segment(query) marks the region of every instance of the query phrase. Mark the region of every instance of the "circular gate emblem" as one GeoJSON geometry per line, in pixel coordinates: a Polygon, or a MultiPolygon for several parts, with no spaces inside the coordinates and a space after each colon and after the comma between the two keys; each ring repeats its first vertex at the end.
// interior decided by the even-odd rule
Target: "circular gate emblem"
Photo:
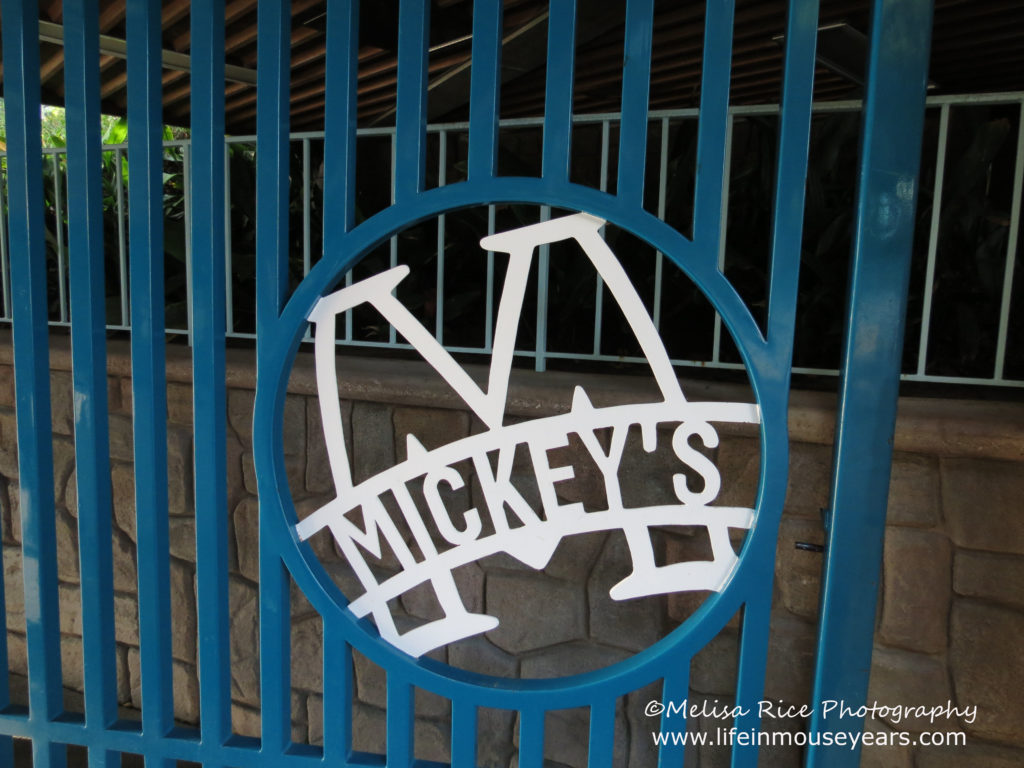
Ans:
{"type": "Polygon", "coordinates": [[[489,371],[485,386],[469,375],[396,295],[396,287],[410,274],[409,266],[395,266],[320,297],[307,317],[314,340],[319,407],[336,497],[297,522],[294,533],[304,542],[326,530],[359,582],[361,593],[350,595],[347,608],[356,618],[371,617],[382,639],[413,657],[468,637],[496,630],[503,618],[481,606],[469,609],[453,571],[501,552],[529,569],[544,569],[564,538],[616,529],[624,535],[633,570],[608,590],[613,601],[685,591],[723,591],[739,561],[730,539],[730,529],[749,530],[754,522],[754,509],[713,505],[721,488],[721,475],[707,452],[718,445],[717,423],[759,423],[760,413],[756,404],[733,402],[691,402],[685,397],[654,322],[620,262],[601,235],[602,220],[583,212],[493,234],[480,240],[481,250],[507,254],[508,264],[498,302],[489,371]],[[569,412],[508,424],[505,415],[510,373],[531,265],[542,245],[575,240],[621,311],[653,375],[659,393],[656,401],[596,408],[583,386],[576,386],[569,412]],[[337,334],[344,313],[367,304],[377,311],[450,386],[484,428],[429,451],[414,434],[408,435],[404,461],[355,483],[344,435],[343,412],[338,399],[337,334]],[[630,430],[639,430],[644,452],[653,453],[660,438],[669,444],[676,469],[671,478],[672,499],[637,507],[624,500],[621,481],[622,461],[630,430]],[[553,459],[572,439],[582,445],[587,458],[597,469],[589,481],[603,485],[603,508],[593,509],[559,499],[559,485],[576,479],[576,467],[553,459]],[[711,558],[659,564],[652,543],[653,528],[681,526],[706,530],[711,558]],[[432,591],[444,615],[411,628],[397,624],[388,603],[424,586],[432,591]],[[536,492],[531,499],[511,480],[516,455],[525,456],[536,492]],[[478,489],[469,508],[450,508],[451,492],[466,488],[468,472],[475,476],[478,489]],[[384,574],[372,565],[390,551],[398,567],[384,574]]]}

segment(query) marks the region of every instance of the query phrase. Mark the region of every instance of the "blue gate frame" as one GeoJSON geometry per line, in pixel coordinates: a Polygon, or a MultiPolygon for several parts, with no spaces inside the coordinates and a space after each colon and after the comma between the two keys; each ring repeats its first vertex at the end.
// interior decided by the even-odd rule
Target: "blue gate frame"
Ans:
{"type": "MultiPolygon", "coordinates": [[[[628,0],[617,194],[611,195],[569,182],[575,3],[551,0],[542,173],[538,178],[500,177],[496,171],[502,4],[494,0],[474,3],[468,180],[425,190],[425,137],[428,1],[401,2],[394,205],[355,226],[355,147],[358,3],[328,0],[325,203],[324,257],[291,294],[287,271],[290,4],[276,0],[259,3],[257,396],[253,430],[260,499],[261,740],[231,734],[228,623],[224,322],[224,190],[224,0],[196,3],[192,17],[193,60],[192,121],[194,164],[210,173],[193,175],[193,341],[197,571],[201,723],[196,731],[175,728],[172,701],[163,308],[160,2],[128,2],[132,350],[142,696],[142,723],[118,721],[116,699],[101,215],[97,7],[83,0],[65,2],[72,340],[85,680],[85,714],[64,713],[60,655],[39,128],[38,11],[34,3],[6,0],[3,11],[3,69],[8,127],[14,349],[29,680],[28,711],[11,707],[7,676],[0,676],[0,765],[13,764],[12,737],[31,738],[36,768],[65,765],[66,745],[86,746],[91,767],[120,765],[120,753],[141,754],[161,768],[186,760],[209,766],[356,765],[369,758],[351,755],[352,647],[387,669],[387,766],[411,766],[414,690],[429,689],[452,700],[452,765],[475,765],[476,709],[495,706],[521,713],[519,765],[542,766],[545,712],[578,705],[590,708],[590,767],[611,766],[615,698],[657,680],[667,702],[687,698],[689,660],[740,609],[743,616],[737,704],[758,702],[763,693],[776,534],[786,487],[788,398],[817,27],[817,2],[792,0],[788,19],[783,100],[771,248],[770,304],[764,333],[717,266],[733,19],[732,1],[707,0],[693,238],[688,239],[642,209],[654,0],[628,0]],[[728,589],[711,597],[680,629],[626,662],[586,675],[543,681],[497,681],[404,656],[355,619],[295,534],[281,447],[285,383],[312,306],[360,257],[404,227],[444,211],[495,202],[526,202],[587,211],[634,233],[671,258],[710,298],[741,350],[762,414],[762,457],[756,523],[728,589]],[[294,580],[324,618],[324,748],[294,746],[290,740],[289,579],[294,580]]],[[[814,697],[862,701],[866,691],[895,409],[924,99],[931,7],[927,0],[874,0],[854,246],[814,697]]],[[[855,765],[857,750],[811,747],[807,765],[855,765]]],[[[735,747],[733,766],[757,765],[757,747],[735,747]]],[[[659,766],[682,765],[681,745],[661,748],[659,766]]],[[[734,723],[739,730],[758,729],[757,706],[734,723]]],[[[0,632],[0,662],[7,660],[6,635],[0,632]]],[[[831,727],[814,718],[812,735],[831,727]]]]}

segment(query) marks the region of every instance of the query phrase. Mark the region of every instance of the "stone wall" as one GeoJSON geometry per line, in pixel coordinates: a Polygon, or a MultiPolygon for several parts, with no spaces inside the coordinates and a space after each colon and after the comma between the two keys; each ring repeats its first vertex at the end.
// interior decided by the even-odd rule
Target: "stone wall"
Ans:
{"type": "MultiPolygon", "coordinates": [[[[1024,629],[1024,408],[1016,404],[904,399],[897,431],[870,698],[880,703],[977,705],[975,722],[870,722],[868,730],[966,730],[967,747],[878,747],[865,749],[862,765],[914,768],[1005,766],[1024,764],[1024,656],[1018,648],[1024,629]]],[[[455,572],[466,606],[502,616],[499,628],[430,655],[462,668],[500,676],[549,677],[598,668],[628,657],[678,626],[701,601],[699,593],[616,603],[607,590],[630,571],[630,558],[620,532],[566,538],[547,567],[537,572],[502,554],[455,572]],[[531,621],[542,607],[546,621],[531,621]]],[[[809,701],[821,554],[794,548],[794,542],[822,543],[821,508],[826,506],[834,413],[833,397],[796,392],[791,413],[791,475],[779,540],[766,697],[797,704],[809,701]]],[[[357,481],[404,457],[409,433],[429,448],[482,428],[442,382],[430,380],[416,363],[342,358],[340,383],[350,456],[357,481]]],[[[256,736],[259,729],[258,630],[258,511],[251,448],[252,356],[246,351],[228,353],[228,488],[231,532],[230,575],[233,720],[237,733],[256,736]]],[[[184,724],[198,719],[190,369],[187,349],[173,348],[168,353],[168,444],[175,711],[184,724]]],[[[119,694],[124,718],[138,717],[140,697],[132,451],[130,366],[126,345],[112,343],[109,380],[119,694]]],[[[63,665],[68,708],[81,707],[82,671],[72,404],[68,348],[57,341],[52,358],[54,445],[63,665]]],[[[10,668],[17,693],[27,671],[21,570],[16,449],[9,343],[0,343],[0,491],[10,668]]],[[[285,455],[291,492],[301,517],[333,497],[309,358],[302,354],[293,373],[285,413],[285,455]]],[[[318,744],[323,737],[321,619],[294,589],[292,615],[293,740],[318,744]]],[[[739,622],[735,619],[695,658],[691,670],[691,702],[729,703],[734,692],[739,622]]],[[[724,432],[715,457],[724,478],[719,504],[751,505],[758,478],[757,433],[735,428],[724,432]]],[[[354,747],[383,752],[385,695],[383,670],[355,653],[354,747]]],[[[653,687],[620,700],[615,719],[615,766],[653,766],[652,721],[642,708],[658,691],[653,687]]],[[[511,420],[565,411],[576,376],[514,373],[509,400],[511,420]]],[[[658,451],[634,466],[638,435],[631,435],[621,474],[624,492],[639,504],[670,496],[671,455],[661,434],[658,451]]],[[[549,714],[546,753],[552,765],[585,765],[588,722],[585,709],[549,714]]],[[[481,710],[478,755],[481,766],[514,766],[518,726],[513,712],[481,710]]],[[[443,698],[417,694],[416,754],[421,758],[448,759],[450,706],[443,698]]],[[[579,480],[557,486],[563,502],[599,508],[601,485],[581,446],[570,442],[562,463],[574,463],[579,480]]],[[[586,390],[597,405],[642,399],[645,384],[627,377],[587,376],[586,390]]],[[[664,529],[654,536],[659,560],[700,559],[707,542],[692,530],[664,529]]],[[[440,615],[431,594],[413,590],[395,608],[399,624],[407,627],[440,615]]],[[[345,592],[354,581],[332,542],[321,536],[310,540],[318,556],[345,592]]],[[[694,384],[685,388],[690,399],[744,399],[743,387],[694,384]]],[[[463,467],[466,484],[445,499],[456,510],[480,503],[480,483],[463,467]]],[[[706,747],[689,755],[696,766],[728,765],[727,749],[706,747]]],[[[801,751],[783,747],[767,753],[762,765],[797,766],[801,751]]],[[[517,460],[512,478],[529,498],[531,472],[517,460]]],[[[703,717],[690,727],[712,730],[725,723],[703,717]]],[[[766,721],[766,727],[794,729],[797,725],[766,721]]],[[[396,566],[385,557],[379,565],[383,573],[396,566]]]]}

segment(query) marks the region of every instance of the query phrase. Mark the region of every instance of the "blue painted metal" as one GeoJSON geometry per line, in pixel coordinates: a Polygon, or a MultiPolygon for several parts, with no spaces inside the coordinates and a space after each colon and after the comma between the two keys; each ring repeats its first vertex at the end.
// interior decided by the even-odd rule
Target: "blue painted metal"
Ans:
{"type": "MultiPolygon", "coordinates": [[[[0,707],[0,765],[9,763],[12,735],[33,739],[36,766],[61,766],[66,743],[87,745],[92,766],[117,765],[119,752],[144,754],[148,765],[169,766],[177,760],[243,768],[366,764],[352,755],[352,648],[387,669],[387,766],[406,768],[414,763],[413,705],[417,691],[431,691],[452,700],[452,763],[458,768],[476,765],[476,722],[481,708],[514,709],[520,716],[519,765],[542,767],[546,717],[554,710],[586,706],[590,717],[589,768],[612,765],[616,701],[646,685],[660,682],[666,703],[687,698],[690,661],[740,611],[743,616],[737,702],[755,713],[735,719],[739,730],[757,729],[756,704],[763,690],[776,533],[786,486],[786,423],[818,3],[792,0],[789,16],[766,331],[718,267],[733,10],[729,0],[708,0],[693,239],[642,209],[653,13],[652,0],[629,0],[627,11],[619,174],[616,195],[569,182],[575,3],[552,0],[549,21],[549,59],[541,178],[498,177],[496,167],[501,5],[497,0],[475,0],[468,181],[424,189],[428,2],[402,0],[394,204],[355,226],[357,1],[329,0],[324,207],[337,213],[324,224],[324,254],[291,295],[288,276],[288,152],[290,3],[274,0],[258,4],[257,388],[253,444],[260,498],[260,630],[262,737],[256,742],[231,736],[228,646],[224,364],[225,304],[223,101],[224,0],[197,3],[192,10],[193,46],[211,54],[193,63],[193,160],[205,173],[192,175],[195,466],[201,729],[174,730],[170,642],[160,94],[160,3],[140,0],[128,7],[132,342],[143,718],[141,726],[116,722],[106,413],[102,241],[99,223],[97,10],[81,0],[64,9],[69,77],[71,301],[86,680],[86,717],[62,714],[40,165],[37,9],[13,0],[4,7],[3,41],[11,189],[12,282],[30,685],[29,715],[0,707]],[[522,203],[588,211],[646,241],[685,272],[714,304],[741,351],[762,415],[762,453],[756,519],[730,583],[668,637],[623,662],[588,674],[548,680],[494,679],[408,656],[378,639],[370,622],[357,620],[307,544],[299,544],[282,452],[285,388],[311,307],[366,254],[411,224],[451,210],[494,202],[522,203]],[[321,614],[324,628],[324,745],[322,750],[291,744],[290,593],[293,581],[321,614]]],[[[924,0],[877,0],[848,349],[863,352],[862,337],[900,327],[906,266],[920,124],[903,116],[922,93],[928,14],[924,0]],[[912,77],[881,78],[912,59],[912,77]],[[895,39],[925,41],[898,52],[895,39]]],[[[895,390],[899,348],[897,341],[874,349],[878,357],[850,353],[845,368],[838,453],[840,464],[832,492],[836,513],[825,583],[817,695],[862,698],[873,608],[839,573],[876,574],[895,390]],[[881,423],[863,429],[865,408],[877,410],[882,391],[881,423]],[[839,547],[840,531],[859,547],[860,560],[839,547]],[[866,504],[874,511],[859,517],[837,516],[866,504]],[[881,391],[873,377],[882,371],[891,378],[881,391]],[[852,618],[854,626],[832,623],[838,612],[852,618]]],[[[682,765],[684,747],[662,747],[658,766],[682,765]]],[[[851,758],[812,750],[811,764],[840,765],[851,758]]],[[[756,765],[757,750],[737,748],[733,766],[756,765]]],[[[6,679],[0,675],[0,706],[10,702],[6,679]]],[[[661,727],[678,731],[681,721],[664,714],[661,727]]]]}
{"type": "MultiPolygon", "coordinates": [[[[132,335],[131,339],[138,582],[142,732],[147,741],[167,735],[173,725],[173,705],[170,596],[165,349],[164,336],[163,175],[160,8],[159,0],[144,0],[126,7],[128,131],[132,141],[128,151],[129,175],[129,244],[132,335]]],[[[170,768],[171,760],[147,755],[147,765],[170,768]]]]}
{"type": "Polygon", "coordinates": [[[412,765],[414,753],[413,709],[414,703],[414,694],[412,685],[400,671],[389,670],[386,683],[387,701],[386,722],[387,726],[386,761],[387,768],[412,765]]]}
{"type": "MultiPolygon", "coordinates": [[[[334,215],[324,217],[324,252],[329,252],[341,246],[344,236],[355,225],[356,195],[355,181],[358,72],[358,1],[332,0],[328,4],[327,62],[324,164],[324,199],[334,201],[334,215]]],[[[324,729],[323,759],[329,764],[340,764],[351,749],[351,725],[353,678],[352,651],[345,639],[344,631],[332,617],[325,617],[323,627],[324,646],[337,650],[323,657],[323,680],[332,682],[323,691],[323,722],[334,724],[324,729]]]]}
{"type": "MultiPolygon", "coordinates": [[[[685,656],[681,654],[679,658],[667,663],[663,669],[662,702],[667,704],[661,719],[660,732],[669,732],[689,727],[679,723],[678,714],[675,720],[672,719],[671,712],[667,707],[668,702],[680,703],[689,700],[689,663],[691,656],[685,656]]],[[[685,754],[685,745],[669,743],[659,748],[658,761],[658,768],[670,768],[683,765],[685,754]]]]}
{"type": "MultiPolygon", "coordinates": [[[[257,328],[269,327],[278,315],[288,291],[288,141],[291,3],[286,0],[275,0],[258,4],[257,164],[257,328]]],[[[287,574],[275,548],[260,544],[260,597],[261,751],[271,761],[286,752],[290,741],[290,594],[287,574]]],[[[282,437],[283,400],[276,405],[275,424],[267,438],[279,443],[282,437]]],[[[257,339],[257,366],[261,367],[265,354],[265,338],[257,339]]],[[[260,538],[264,540],[267,516],[261,504],[260,513],[260,538]]],[[[284,475],[273,480],[276,487],[288,487],[284,475]]]]}
{"type": "Polygon", "coordinates": [[[452,742],[451,759],[453,765],[475,765],[477,752],[477,708],[471,701],[458,699],[452,702],[452,742]]]}
{"type": "Polygon", "coordinates": [[[357,116],[359,4],[352,0],[331,0],[328,5],[327,32],[325,102],[324,198],[337,202],[333,209],[334,215],[324,217],[324,251],[332,250],[355,224],[356,170],[356,132],[357,116]]]}
{"type": "MultiPolygon", "coordinates": [[[[19,478],[19,503],[22,522],[22,553],[29,677],[29,723],[40,724],[55,720],[63,711],[57,580],[47,310],[47,298],[40,137],[40,97],[37,5],[17,1],[4,4],[3,35],[9,195],[9,230],[19,478]]],[[[36,768],[60,768],[67,760],[59,747],[49,742],[34,741],[33,764],[36,768]]],[[[10,739],[4,739],[2,750],[10,755],[10,739]]]]}
{"type": "Polygon", "coordinates": [[[194,59],[191,80],[192,164],[202,172],[191,172],[192,312],[194,451],[197,608],[201,735],[204,743],[222,745],[231,735],[231,687],[229,637],[227,480],[225,354],[226,312],[225,238],[224,197],[225,192],[224,111],[224,0],[213,0],[193,8],[190,21],[192,48],[207,53],[194,59]]]}
{"type": "MultiPolygon", "coordinates": [[[[100,731],[117,720],[117,684],[113,589],[112,539],[105,330],[106,314],[101,159],[98,9],[93,3],[71,0],[64,5],[64,26],[81,31],[65,40],[65,80],[69,190],[77,192],[68,196],[70,307],[75,411],[75,439],[79,554],[83,627],[82,651],[84,664],[85,720],[87,727],[100,731]]],[[[120,765],[120,757],[101,745],[89,750],[90,768],[106,768],[120,765]]]]}
{"type": "Polygon", "coordinates": [[[399,78],[396,90],[396,128],[394,144],[394,197],[396,201],[411,198],[423,190],[425,174],[429,16],[430,6],[428,0],[401,0],[398,45],[398,66],[399,78]]]}
{"type": "Polygon", "coordinates": [[[588,768],[612,768],[614,753],[615,721],[616,701],[607,699],[595,701],[591,706],[590,713],[588,748],[588,768]]]}
{"type": "MultiPolygon", "coordinates": [[[[721,212],[724,203],[721,192],[724,179],[729,85],[731,74],[732,40],[734,9],[734,0],[707,0],[701,87],[700,110],[694,196],[693,240],[706,246],[706,258],[717,259],[719,239],[724,235],[720,232],[721,212]]],[[[794,0],[790,4],[791,11],[806,5],[794,0]]]]}
{"type": "MultiPolygon", "coordinates": [[[[874,0],[855,227],[838,409],[825,568],[822,588],[813,700],[863,702],[867,694],[901,361],[927,75],[932,6],[928,0],[874,0]],[[898,78],[884,75],[899,70],[898,78]]],[[[822,745],[809,748],[807,766],[857,766],[860,749],[822,745]]],[[[819,707],[811,720],[811,736],[820,739],[828,732],[861,730],[863,718],[825,719],[819,707]]]]}
{"type": "Polygon", "coordinates": [[[473,8],[473,27],[468,174],[471,178],[492,176],[497,172],[496,164],[498,140],[498,119],[499,115],[502,21],[502,0],[475,0],[473,8]]]}
{"type": "MultiPolygon", "coordinates": [[[[544,121],[543,125],[542,178],[550,181],[553,187],[567,182],[569,175],[572,124],[573,84],[575,57],[576,3],[552,0],[549,7],[544,121]]],[[[479,120],[485,120],[485,115],[478,113],[479,120]]]]}
{"type": "Polygon", "coordinates": [[[641,207],[643,203],[648,125],[648,105],[653,25],[644,21],[653,16],[654,0],[630,0],[627,9],[622,86],[622,113],[620,127],[618,163],[617,195],[625,203],[641,207]]]}
{"type": "MultiPolygon", "coordinates": [[[[766,344],[775,351],[777,364],[788,368],[791,364],[793,331],[796,321],[797,285],[801,247],[805,184],[808,155],[818,18],[818,9],[815,3],[791,3],[787,22],[784,73],[772,231],[766,344]]],[[[759,598],[746,601],[743,609],[737,701],[752,703],[763,699],[770,623],[771,593],[769,588],[759,598]]],[[[759,750],[754,744],[733,746],[733,766],[757,766],[759,750]]],[[[789,455],[786,435],[781,431],[764,438],[763,453],[789,455]]],[[[751,704],[746,714],[736,718],[737,730],[747,732],[759,726],[758,709],[751,704]]],[[[771,585],[774,573],[774,564],[766,559],[761,563],[763,583],[771,585]]],[[[780,369],[774,375],[788,387],[789,373],[780,369]]],[[[782,505],[781,496],[772,503],[782,505]]],[[[762,471],[767,471],[766,463],[762,460],[762,471]]]]}
{"type": "Polygon", "coordinates": [[[519,765],[525,768],[542,768],[544,760],[544,744],[545,710],[542,706],[523,706],[520,711],[519,745],[519,765]]]}

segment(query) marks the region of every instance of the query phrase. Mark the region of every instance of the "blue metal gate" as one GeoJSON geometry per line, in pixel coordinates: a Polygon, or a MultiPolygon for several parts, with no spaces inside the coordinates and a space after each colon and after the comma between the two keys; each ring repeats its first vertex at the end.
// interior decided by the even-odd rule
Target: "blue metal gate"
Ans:
{"type": "MultiPolygon", "coordinates": [[[[589,712],[589,766],[612,766],[616,699],[655,681],[665,703],[687,699],[689,660],[739,611],[743,615],[735,729],[756,733],[764,684],[775,548],[787,477],[787,409],[817,27],[817,2],[791,0],[788,21],[767,319],[763,330],[718,266],[733,19],[732,1],[707,0],[693,235],[688,238],[644,210],[642,206],[654,0],[628,0],[617,183],[611,195],[569,181],[575,3],[551,0],[541,176],[535,178],[499,176],[496,160],[502,9],[498,0],[475,0],[467,181],[426,189],[425,149],[428,1],[405,0],[401,3],[393,206],[355,225],[355,148],[358,2],[328,1],[324,256],[293,292],[289,287],[287,226],[290,17],[288,2],[260,2],[258,42],[257,390],[253,439],[260,500],[260,635],[262,731],[258,742],[232,735],[228,611],[228,541],[225,453],[224,125],[224,4],[204,1],[192,7],[192,146],[194,173],[192,295],[200,724],[197,730],[176,729],[173,716],[163,313],[160,2],[129,2],[127,15],[132,355],[142,720],[118,721],[112,567],[100,180],[98,32],[96,5],[80,0],[65,2],[68,135],[71,315],[85,690],[84,715],[64,713],[52,474],[49,361],[40,179],[38,13],[35,4],[9,0],[3,7],[3,69],[7,117],[15,364],[29,684],[28,711],[11,708],[7,677],[0,677],[0,765],[13,764],[12,737],[31,739],[36,767],[62,766],[70,744],[88,747],[90,766],[120,765],[122,753],[144,755],[147,765],[261,766],[382,764],[352,751],[352,649],[356,649],[387,672],[387,766],[413,765],[413,701],[419,689],[452,701],[452,765],[476,765],[477,712],[482,708],[513,710],[520,718],[518,765],[533,768],[543,765],[545,716],[550,711],[584,706],[589,712]],[[672,260],[709,298],[738,345],[757,399],[761,442],[761,481],[748,537],[727,581],[677,631],[629,659],[597,672],[548,680],[490,679],[410,655],[382,638],[386,628],[357,617],[301,538],[283,461],[283,412],[289,371],[318,304],[366,253],[415,222],[469,205],[526,202],[587,213],[632,233],[672,260]],[[290,743],[290,580],[323,617],[324,747],[315,749],[290,743]]],[[[896,398],[926,69],[930,6],[926,0],[875,0],[863,128],[859,196],[816,675],[815,697],[855,700],[865,697],[896,398]]],[[[811,746],[808,765],[855,765],[857,750],[811,746]]],[[[757,765],[757,741],[733,747],[733,766],[757,765]]],[[[682,765],[683,745],[661,746],[658,765],[682,765]]],[[[812,735],[832,727],[814,718],[812,735]]],[[[0,661],[8,659],[4,635],[0,634],[0,661]]]]}

